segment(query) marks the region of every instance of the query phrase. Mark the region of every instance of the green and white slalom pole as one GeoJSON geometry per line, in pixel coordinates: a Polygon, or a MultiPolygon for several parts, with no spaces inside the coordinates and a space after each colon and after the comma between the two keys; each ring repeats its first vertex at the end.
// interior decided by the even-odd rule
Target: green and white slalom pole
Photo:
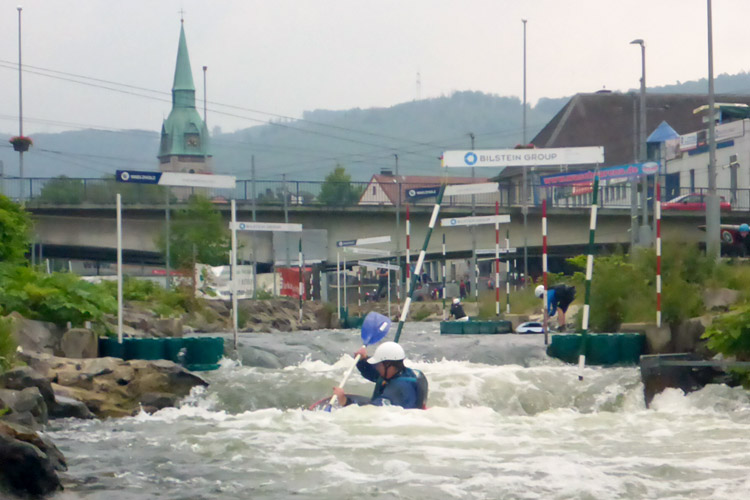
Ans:
{"type": "Polygon", "coordinates": [[[510,261],[509,254],[510,256],[509,230],[506,230],[506,235],[505,239],[506,247],[506,313],[510,315],[510,281],[511,277],[510,268],[510,261]]]}
{"type": "Polygon", "coordinates": [[[442,265],[442,308],[443,318],[444,322],[447,318],[446,309],[447,283],[446,272],[446,236],[444,233],[442,236],[442,258],[443,256],[442,265]]]}
{"type": "Polygon", "coordinates": [[[579,356],[579,373],[578,377],[579,381],[583,381],[583,371],[585,364],[585,359],[586,345],[590,312],[590,295],[594,261],[594,246],[597,217],[597,204],[599,181],[598,175],[595,175],[593,183],[593,190],[591,211],[588,253],[587,257],[585,289],[585,301],[583,311],[582,331],[581,348],[579,356]]]}
{"type": "Polygon", "coordinates": [[[442,184],[438,193],[436,203],[433,208],[433,211],[430,219],[426,236],[415,267],[414,271],[411,275],[409,294],[405,300],[395,336],[394,341],[398,342],[409,311],[415,289],[416,281],[416,277],[420,275],[426,252],[433,230],[437,220],[445,190],[446,185],[442,184]]]}
{"type": "Polygon", "coordinates": [[[300,236],[299,242],[298,253],[299,275],[298,291],[299,295],[299,322],[302,323],[303,313],[303,305],[304,285],[304,281],[302,247],[302,239],[300,236]]]}

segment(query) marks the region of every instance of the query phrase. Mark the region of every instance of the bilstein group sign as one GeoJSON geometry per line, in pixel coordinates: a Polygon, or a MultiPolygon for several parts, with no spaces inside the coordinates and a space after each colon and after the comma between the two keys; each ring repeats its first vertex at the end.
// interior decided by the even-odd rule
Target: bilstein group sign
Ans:
{"type": "Polygon", "coordinates": [[[588,164],[599,164],[604,162],[604,149],[600,146],[589,147],[522,149],[445,151],[442,158],[442,167],[496,167],[529,166],[567,165],[588,164]]]}

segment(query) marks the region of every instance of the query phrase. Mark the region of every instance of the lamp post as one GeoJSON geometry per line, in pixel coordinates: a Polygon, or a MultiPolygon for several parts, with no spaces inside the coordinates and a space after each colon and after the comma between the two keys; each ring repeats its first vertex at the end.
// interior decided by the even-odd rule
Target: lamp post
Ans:
{"type": "MultiPolygon", "coordinates": [[[[524,286],[528,285],[528,225],[527,221],[528,215],[528,208],[527,204],[528,198],[527,192],[528,186],[527,169],[524,165],[522,183],[523,183],[522,192],[523,201],[522,205],[523,225],[523,232],[524,254],[523,258],[524,270],[524,286]]],[[[526,26],[527,20],[522,19],[523,27],[523,121],[522,142],[524,147],[527,147],[526,124],[526,26]]]]}
{"type": "MultiPolygon", "coordinates": [[[[635,39],[629,43],[641,46],[642,75],[640,81],[640,101],[639,124],[639,160],[644,163],[647,159],[646,142],[646,80],[645,57],[645,44],[643,39],[635,39]]],[[[651,233],[648,221],[648,207],[647,203],[648,183],[647,176],[642,176],[642,221],[639,232],[638,239],[641,246],[649,246],[651,233]]]]}
{"type": "MultiPolygon", "coordinates": [[[[21,28],[22,6],[17,6],[18,16],[18,61],[19,101],[19,136],[23,138],[23,116],[22,93],[22,59],[21,28]]],[[[20,198],[23,202],[23,193],[24,189],[23,184],[23,179],[24,175],[23,168],[23,151],[19,149],[19,176],[21,184],[20,189],[20,198]]]]}
{"type": "Polygon", "coordinates": [[[716,189],[716,154],[714,84],[713,69],[712,13],[712,0],[707,0],[707,21],[708,77],[709,108],[708,112],[709,130],[708,193],[706,199],[706,251],[709,258],[717,261],[720,257],[720,205],[716,189]]]}

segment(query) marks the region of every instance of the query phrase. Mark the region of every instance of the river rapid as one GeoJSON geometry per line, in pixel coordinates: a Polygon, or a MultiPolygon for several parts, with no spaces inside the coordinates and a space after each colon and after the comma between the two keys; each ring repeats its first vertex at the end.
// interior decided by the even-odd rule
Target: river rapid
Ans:
{"type": "MultiPolygon", "coordinates": [[[[64,477],[66,489],[54,499],[351,499],[355,498],[384,499],[745,499],[750,491],[750,399],[744,390],[715,385],[687,395],[676,389],[659,394],[646,410],[638,368],[586,368],[583,381],[578,381],[577,368],[545,357],[542,335],[440,336],[437,323],[408,324],[401,339],[409,358],[407,365],[424,371],[430,383],[428,410],[405,410],[395,407],[348,407],[331,412],[305,410],[307,405],[329,394],[353,361],[352,355],[361,341],[357,332],[332,330],[283,334],[242,334],[239,351],[242,362],[225,360],[219,370],[204,373],[211,386],[192,393],[179,407],[129,418],[100,421],[53,420],[46,431],[67,457],[69,470],[64,477]]],[[[354,372],[346,392],[370,395],[373,385],[354,372]]]]}

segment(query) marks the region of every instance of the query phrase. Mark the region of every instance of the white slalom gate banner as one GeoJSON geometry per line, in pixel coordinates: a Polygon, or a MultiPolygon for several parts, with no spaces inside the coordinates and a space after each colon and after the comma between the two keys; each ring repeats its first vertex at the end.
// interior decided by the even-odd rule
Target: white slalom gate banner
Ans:
{"type": "Polygon", "coordinates": [[[345,240],[337,241],[336,246],[341,248],[342,247],[348,247],[366,245],[376,244],[383,243],[387,243],[391,241],[391,236],[390,235],[384,236],[362,238],[349,240],[345,240]]]}
{"type": "MultiPolygon", "coordinates": [[[[494,255],[496,252],[496,249],[478,249],[476,251],[477,255],[485,255],[489,254],[494,255]]],[[[510,248],[498,248],[497,253],[503,254],[506,253],[515,253],[518,248],[512,247],[510,248]]]]}
{"type": "MultiPolygon", "coordinates": [[[[196,297],[199,297],[210,300],[230,300],[232,296],[231,266],[212,266],[201,264],[196,264],[195,270],[196,290],[196,297]]],[[[250,299],[253,295],[253,265],[237,265],[235,269],[236,271],[236,290],[238,299],[250,299]]]]}
{"type": "Polygon", "coordinates": [[[441,219],[441,226],[446,227],[469,226],[486,224],[505,223],[510,223],[510,215],[493,215],[491,216],[476,216],[457,218],[447,218],[441,219]]]}
{"type": "Polygon", "coordinates": [[[358,261],[357,264],[362,267],[370,269],[386,269],[395,271],[399,271],[400,269],[398,266],[390,264],[384,263],[375,262],[367,261],[358,261]]]}
{"type": "Polygon", "coordinates": [[[392,254],[387,250],[376,249],[355,247],[345,247],[342,249],[346,252],[357,254],[366,255],[389,256],[392,254]]]}
{"type": "Polygon", "coordinates": [[[230,223],[230,229],[241,231],[268,231],[291,232],[301,232],[303,228],[302,224],[280,223],[243,222],[230,223]]]}
{"type": "Polygon", "coordinates": [[[128,170],[116,170],[116,181],[125,183],[154,184],[168,186],[188,187],[221,188],[234,189],[236,185],[236,179],[234,176],[205,174],[196,174],[177,172],[159,172],[128,170]]]}
{"type": "Polygon", "coordinates": [[[447,185],[444,192],[444,196],[454,196],[474,194],[481,194],[497,192],[498,190],[498,183],[476,183],[474,184],[467,184],[447,185]]]}
{"type": "Polygon", "coordinates": [[[472,167],[522,167],[568,165],[589,164],[600,164],[604,162],[604,148],[600,146],[593,146],[589,147],[549,148],[515,149],[483,150],[467,150],[445,151],[442,158],[442,167],[461,167],[465,168],[472,167]]]}

